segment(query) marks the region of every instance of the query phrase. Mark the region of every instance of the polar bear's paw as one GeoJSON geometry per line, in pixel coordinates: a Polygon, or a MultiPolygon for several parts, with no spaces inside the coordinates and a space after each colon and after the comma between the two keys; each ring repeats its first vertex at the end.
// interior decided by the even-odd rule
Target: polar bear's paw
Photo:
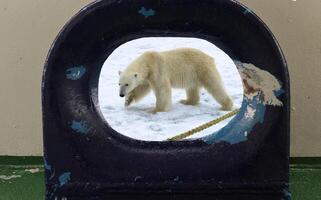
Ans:
{"type": "Polygon", "coordinates": [[[220,110],[227,111],[231,111],[233,108],[233,101],[229,98],[226,99],[226,100],[222,102],[220,110]]]}
{"type": "Polygon", "coordinates": [[[166,109],[152,108],[150,109],[148,109],[147,112],[151,114],[156,114],[158,112],[166,112],[167,110],[166,109]]]}
{"type": "Polygon", "coordinates": [[[157,114],[155,113],[160,112],[155,108],[150,108],[152,109],[148,109],[147,112],[151,114],[157,114]]]}
{"type": "Polygon", "coordinates": [[[130,94],[126,96],[125,101],[125,107],[127,107],[131,104],[132,104],[134,100],[134,96],[131,94],[130,94]]]}
{"type": "Polygon", "coordinates": [[[182,104],[187,105],[197,105],[198,103],[199,102],[195,102],[188,100],[183,100],[185,99],[178,101],[182,104]]]}

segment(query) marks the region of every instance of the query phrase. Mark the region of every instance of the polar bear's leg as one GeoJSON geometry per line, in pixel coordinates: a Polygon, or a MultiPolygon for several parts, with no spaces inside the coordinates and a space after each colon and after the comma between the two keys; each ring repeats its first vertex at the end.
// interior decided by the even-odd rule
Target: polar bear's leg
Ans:
{"type": "Polygon", "coordinates": [[[186,91],[187,99],[185,100],[181,100],[180,103],[187,105],[194,105],[198,104],[200,99],[199,94],[199,88],[197,87],[193,87],[191,88],[187,88],[186,91]]]}
{"type": "Polygon", "coordinates": [[[154,90],[156,98],[156,107],[149,112],[153,113],[162,112],[169,110],[171,106],[171,86],[169,82],[170,81],[164,81],[163,84],[159,84],[158,86],[155,86],[154,90]]]}
{"type": "Polygon", "coordinates": [[[137,87],[126,96],[125,102],[125,106],[129,106],[133,101],[137,102],[147,95],[151,90],[151,86],[150,85],[147,81],[137,87]]]}
{"type": "Polygon", "coordinates": [[[203,78],[202,81],[204,87],[213,97],[222,107],[221,109],[224,110],[231,110],[233,106],[233,102],[229,95],[227,93],[220,78],[218,74],[218,76],[212,71],[214,73],[206,73],[203,78]]]}

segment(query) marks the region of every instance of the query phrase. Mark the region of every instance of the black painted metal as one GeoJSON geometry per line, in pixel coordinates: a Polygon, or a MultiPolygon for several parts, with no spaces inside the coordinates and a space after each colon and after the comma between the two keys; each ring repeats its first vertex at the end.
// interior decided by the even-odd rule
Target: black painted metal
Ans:
{"type": "Polygon", "coordinates": [[[80,11],[61,31],[50,50],[45,66],[42,85],[45,162],[46,174],[46,200],[65,197],[69,199],[129,199],[167,199],[287,199],[289,139],[289,81],[286,63],[281,51],[274,37],[261,20],[247,8],[232,0],[142,0],[138,1],[128,0],[103,0],[93,3],[80,11]],[[103,118],[100,112],[97,98],[99,73],[105,60],[113,50],[126,41],[147,36],[176,37],[194,37],[206,39],[225,51],[234,59],[246,63],[252,63],[271,73],[282,82],[285,93],[281,98],[284,107],[267,107],[264,122],[255,126],[247,141],[231,145],[224,142],[209,145],[200,140],[175,142],[147,142],[130,139],[114,131],[103,118]],[[80,80],[66,79],[66,69],[82,66],[86,71],[80,80]],[[74,125],[82,125],[83,131],[78,132],[70,127],[74,125]]]}

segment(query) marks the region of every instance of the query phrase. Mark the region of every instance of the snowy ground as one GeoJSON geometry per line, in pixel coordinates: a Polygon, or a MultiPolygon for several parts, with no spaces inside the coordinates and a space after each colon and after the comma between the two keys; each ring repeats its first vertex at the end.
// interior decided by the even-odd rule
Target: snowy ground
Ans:
{"type": "MultiPolygon", "coordinates": [[[[168,112],[158,113],[154,115],[146,112],[146,110],[155,106],[155,98],[152,92],[140,102],[132,104],[129,108],[125,109],[124,104],[124,98],[119,98],[118,77],[118,70],[124,70],[130,62],[131,62],[141,54],[146,51],[152,50],[161,51],[173,49],[181,47],[190,47],[200,49],[215,58],[215,62],[224,82],[226,89],[235,102],[236,108],[240,107],[243,99],[243,88],[240,76],[232,60],[222,51],[212,44],[204,40],[191,38],[144,38],[131,41],[120,46],[108,57],[102,69],[99,81],[99,101],[102,112],[107,121],[113,129],[122,134],[135,139],[154,141],[161,141],[191,129],[202,124],[212,120],[226,113],[226,112],[219,110],[220,106],[204,89],[201,93],[201,100],[199,106],[189,106],[178,103],[180,99],[185,99],[185,90],[173,90],[172,95],[172,109],[168,112]]],[[[233,118],[230,118],[212,127],[194,135],[191,138],[201,137],[212,133],[218,130],[227,124],[233,118]]]]}

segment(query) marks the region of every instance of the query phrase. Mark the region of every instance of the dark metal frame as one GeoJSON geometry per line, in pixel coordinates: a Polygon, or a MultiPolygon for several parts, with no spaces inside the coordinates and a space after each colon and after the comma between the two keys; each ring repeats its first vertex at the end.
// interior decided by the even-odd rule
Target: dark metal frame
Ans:
{"type": "Polygon", "coordinates": [[[153,199],[214,199],[279,199],[287,196],[289,155],[289,110],[290,101],[289,80],[286,62],[278,44],[266,25],[249,9],[233,0],[142,0],[138,1],[128,0],[101,0],[93,3],[84,8],[68,22],[59,34],[52,46],[46,61],[43,77],[42,91],[46,180],[46,200],[65,197],[69,199],[124,199],[128,198],[153,199]],[[222,49],[234,59],[244,63],[252,63],[269,72],[282,82],[282,88],[285,93],[280,97],[284,107],[267,106],[263,123],[255,125],[246,141],[231,145],[225,141],[209,144],[201,140],[173,142],[148,142],[131,139],[118,133],[110,127],[101,114],[98,101],[98,79],[102,65],[112,51],[124,42],[141,37],[193,37],[205,39],[222,49]],[[80,66],[86,70],[82,76],[72,80],[66,76],[68,70],[80,66]],[[79,130],[72,128],[74,124],[80,126],[79,130]]]}

